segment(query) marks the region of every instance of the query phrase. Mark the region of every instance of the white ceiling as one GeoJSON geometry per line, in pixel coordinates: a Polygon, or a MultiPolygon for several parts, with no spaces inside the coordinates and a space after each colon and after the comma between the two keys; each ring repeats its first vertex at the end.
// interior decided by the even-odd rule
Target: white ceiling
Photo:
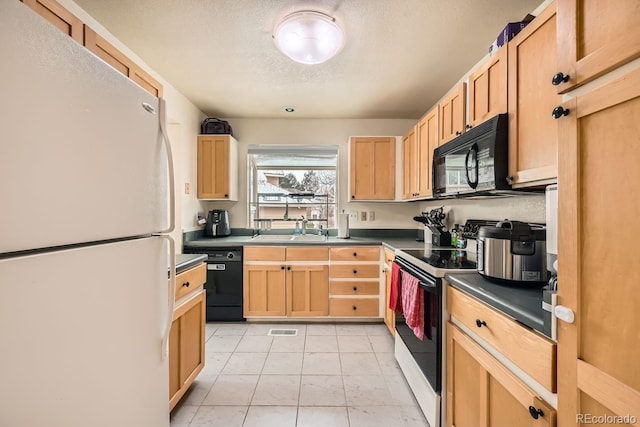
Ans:
{"type": "Polygon", "coordinates": [[[77,4],[90,14],[205,113],[211,117],[282,118],[419,118],[486,54],[489,46],[507,22],[519,21],[539,5],[542,0],[75,0],[77,4]],[[337,56],[324,64],[304,65],[293,62],[276,49],[271,36],[272,29],[281,17],[297,10],[316,10],[332,16],[343,26],[347,36],[345,47],[337,56]],[[296,113],[283,113],[282,106],[296,106],[296,113]]]}

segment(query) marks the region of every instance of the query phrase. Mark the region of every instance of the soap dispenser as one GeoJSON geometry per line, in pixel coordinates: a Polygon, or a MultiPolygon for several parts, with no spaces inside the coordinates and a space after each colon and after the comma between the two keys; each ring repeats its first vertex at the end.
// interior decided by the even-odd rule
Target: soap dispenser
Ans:
{"type": "Polygon", "coordinates": [[[301,234],[301,229],[300,229],[298,220],[297,219],[295,225],[295,229],[294,233],[296,236],[301,234]]]}

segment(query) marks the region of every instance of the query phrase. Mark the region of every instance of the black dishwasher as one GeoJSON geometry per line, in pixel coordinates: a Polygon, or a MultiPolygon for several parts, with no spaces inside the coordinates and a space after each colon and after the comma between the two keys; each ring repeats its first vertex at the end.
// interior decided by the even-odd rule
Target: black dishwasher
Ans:
{"type": "Polygon", "coordinates": [[[185,248],[185,253],[190,252],[204,254],[208,256],[206,261],[207,275],[205,286],[206,292],[206,321],[241,321],[245,320],[243,316],[243,276],[242,247],[228,247],[226,248],[205,248],[201,249],[195,248],[185,248]]]}

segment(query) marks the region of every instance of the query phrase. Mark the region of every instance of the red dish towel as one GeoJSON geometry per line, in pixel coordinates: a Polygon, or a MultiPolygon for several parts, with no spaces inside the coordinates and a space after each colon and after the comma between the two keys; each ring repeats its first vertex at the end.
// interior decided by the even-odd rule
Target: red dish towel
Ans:
{"type": "Polygon", "coordinates": [[[401,280],[402,288],[402,307],[404,314],[406,324],[410,327],[418,339],[423,340],[424,336],[425,319],[424,314],[424,291],[419,285],[419,279],[403,271],[401,280]]]}
{"type": "Polygon", "coordinates": [[[400,267],[396,262],[392,263],[392,268],[390,290],[389,305],[389,309],[396,311],[401,309],[401,299],[400,295],[401,287],[400,267]]]}

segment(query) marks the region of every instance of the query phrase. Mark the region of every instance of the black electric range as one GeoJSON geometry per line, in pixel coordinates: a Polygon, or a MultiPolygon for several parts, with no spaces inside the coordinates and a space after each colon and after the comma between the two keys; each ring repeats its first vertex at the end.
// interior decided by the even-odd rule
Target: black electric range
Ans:
{"type": "Polygon", "coordinates": [[[476,253],[464,250],[453,248],[449,249],[441,248],[435,248],[431,249],[411,250],[396,250],[396,256],[401,258],[419,268],[436,277],[444,277],[444,274],[456,271],[474,270],[477,268],[476,259],[476,253]]]}

